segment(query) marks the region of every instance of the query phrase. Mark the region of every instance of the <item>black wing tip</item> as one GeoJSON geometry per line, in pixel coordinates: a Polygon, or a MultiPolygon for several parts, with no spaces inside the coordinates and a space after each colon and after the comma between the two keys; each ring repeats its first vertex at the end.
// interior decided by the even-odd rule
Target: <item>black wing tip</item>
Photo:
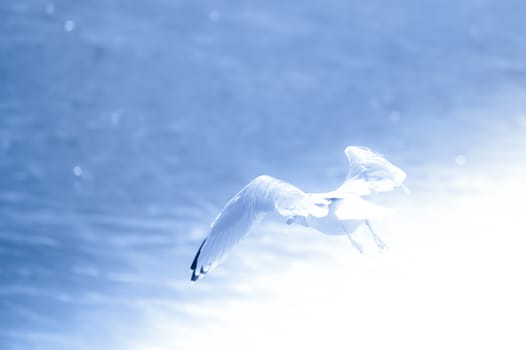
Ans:
{"type": "Polygon", "coordinates": [[[196,274],[195,271],[195,270],[192,272],[191,281],[194,282],[200,279],[201,276],[196,274]]]}
{"type": "Polygon", "coordinates": [[[206,238],[201,244],[198,250],[190,267],[192,271],[191,281],[196,281],[200,279],[204,273],[203,269],[201,267],[201,271],[197,273],[196,274],[197,267],[197,263],[201,253],[201,251],[206,241],[206,238]]]}
{"type": "Polygon", "coordinates": [[[205,275],[206,275],[208,271],[205,271],[202,266],[199,270],[200,271],[196,273],[196,270],[193,270],[191,278],[192,283],[193,282],[198,281],[200,279],[205,275]]]}
{"type": "Polygon", "coordinates": [[[197,262],[199,257],[201,253],[201,251],[206,241],[206,238],[201,244],[194,258],[190,268],[191,269],[195,271],[195,270],[197,267],[197,262]]]}

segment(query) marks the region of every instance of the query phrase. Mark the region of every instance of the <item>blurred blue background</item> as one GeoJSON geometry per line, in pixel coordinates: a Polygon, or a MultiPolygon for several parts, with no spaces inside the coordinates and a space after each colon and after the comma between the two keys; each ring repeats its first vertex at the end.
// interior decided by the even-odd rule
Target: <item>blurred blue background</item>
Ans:
{"type": "MultiPolygon", "coordinates": [[[[411,323],[395,321],[402,310],[346,308],[347,292],[362,286],[360,304],[371,306],[386,297],[378,287],[398,286],[400,293],[388,298],[383,306],[404,304],[397,298],[424,283],[422,270],[407,272],[414,264],[432,268],[430,280],[448,283],[453,272],[487,281],[488,267],[497,266],[494,277],[525,262],[495,257],[479,277],[480,264],[457,266],[467,261],[487,261],[495,239],[488,227],[520,216],[522,200],[526,120],[526,3],[522,1],[299,1],[202,1],[155,0],[143,3],[117,0],[47,1],[3,0],[0,9],[0,349],[152,349],[211,348],[254,348],[296,343],[303,336],[306,347],[325,344],[308,332],[322,328],[335,347],[347,348],[345,323],[353,324],[357,341],[365,315],[394,321],[377,324],[379,334],[397,325],[399,339],[391,335],[388,345],[407,344],[413,333],[407,329],[431,319],[464,315],[466,323],[479,318],[477,308],[440,314],[441,304],[433,297],[434,313],[414,314],[411,323]],[[380,227],[394,255],[357,257],[344,240],[331,239],[270,224],[252,237],[224,264],[198,284],[189,285],[189,265],[210,223],[229,198],[254,177],[265,173],[288,181],[307,191],[326,191],[339,185],[348,170],[343,150],[346,145],[364,145],[381,152],[407,172],[412,195],[397,198],[406,209],[380,227]],[[454,255],[444,232],[466,237],[454,255]],[[441,255],[456,256],[456,266],[437,267],[441,255]],[[468,224],[493,216],[493,225],[471,228],[468,224]],[[435,223],[449,224],[443,232],[426,230],[435,223]],[[473,203],[495,203],[493,207],[473,211],[473,203]],[[305,261],[328,268],[317,275],[305,261]],[[350,256],[345,263],[329,260],[340,255],[350,256]],[[366,284],[371,268],[378,279],[366,284]],[[298,318],[312,322],[295,329],[298,318]],[[300,293],[322,285],[315,295],[300,293]],[[329,270],[339,278],[327,278],[329,270]]],[[[460,339],[468,346],[469,332],[429,325],[424,339],[460,339]]],[[[489,319],[511,319],[520,308],[504,289],[484,296],[484,305],[496,305],[504,299],[512,300],[515,312],[490,314],[489,319]]],[[[377,337],[368,334],[361,348],[380,348],[377,337]]],[[[471,330],[485,344],[484,331],[495,327],[485,324],[471,330]]],[[[467,293],[456,305],[463,305],[477,293],[467,293]]],[[[507,232],[520,232],[519,219],[507,232]]],[[[497,285],[516,280],[507,275],[497,285]]]]}

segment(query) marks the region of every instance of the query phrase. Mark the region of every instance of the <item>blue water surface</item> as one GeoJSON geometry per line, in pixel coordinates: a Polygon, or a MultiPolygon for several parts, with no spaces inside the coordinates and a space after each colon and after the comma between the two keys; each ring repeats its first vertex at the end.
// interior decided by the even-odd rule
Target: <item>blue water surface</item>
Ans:
{"type": "MultiPolygon", "coordinates": [[[[211,221],[231,195],[258,174],[270,174],[310,191],[325,191],[337,186],[346,174],[346,162],[342,152],[345,145],[366,145],[383,153],[409,173],[408,184],[416,192],[426,188],[426,166],[440,164],[456,167],[456,161],[516,128],[517,115],[508,113],[462,113],[471,108],[483,109],[510,91],[523,91],[526,86],[526,3],[522,1],[317,1],[203,1],[155,0],[147,2],[112,0],[67,1],[7,0],[0,2],[0,310],[0,349],[131,349],[136,340],[148,348],[142,328],[152,305],[166,308],[166,318],[200,322],[185,306],[200,300],[221,300],[221,296],[244,299],[243,293],[229,288],[228,280],[250,281],[250,271],[236,266],[236,275],[218,273],[199,285],[189,286],[189,265],[211,221]]],[[[302,253],[272,243],[269,247],[283,270],[302,253]]],[[[523,106],[521,98],[514,98],[512,103],[523,106]]]]}

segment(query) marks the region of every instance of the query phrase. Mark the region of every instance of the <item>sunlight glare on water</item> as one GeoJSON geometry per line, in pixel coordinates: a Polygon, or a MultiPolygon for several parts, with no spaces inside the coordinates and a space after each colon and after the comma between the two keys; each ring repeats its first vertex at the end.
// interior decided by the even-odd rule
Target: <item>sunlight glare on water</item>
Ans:
{"type": "MultiPolygon", "coordinates": [[[[233,296],[221,298],[207,296],[188,302],[183,309],[192,316],[188,323],[169,323],[163,318],[152,343],[162,348],[190,347],[204,349],[220,344],[226,348],[243,349],[249,344],[258,350],[276,347],[317,348],[327,346],[338,349],[354,346],[365,349],[392,347],[440,349],[462,347],[504,346],[513,349],[521,348],[519,319],[526,309],[522,296],[526,288],[518,278],[526,261],[521,251],[525,242],[521,209],[509,204],[526,195],[521,176],[526,169],[525,131],[521,130],[485,146],[501,150],[511,143],[515,148],[511,161],[483,146],[472,156],[485,162],[476,164],[469,163],[459,172],[452,163],[435,171],[455,174],[454,178],[441,181],[436,177],[426,180],[437,182],[435,191],[421,192],[417,189],[405,198],[397,198],[404,203],[399,214],[375,224],[390,248],[387,252],[379,253],[364,231],[359,236],[368,250],[365,256],[356,253],[344,237],[327,237],[304,228],[292,228],[283,233],[279,225],[267,224],[238,247],[238,251],[220,269],[226,270],[222,287],[234,291],[233,296]],[[281,237],[273,244],[291,249],[306,250],[308,258],[283,259],[278,257],[266,258],[264,251],[256,249],[263,243],[263,235],[281,237]],[[442,192],[449,187],[467,188],[463,181],[481,176],[483,180],[474,184],[473,191],[442,192]],[[236,272],[252,264],[256,270],[250,275],[240,275],[236,272]],[[507,168],[504,174],[496,169],[507,168]]],[[[195,284],[188,288],[195,289],[203,286],[195,284]]]]}

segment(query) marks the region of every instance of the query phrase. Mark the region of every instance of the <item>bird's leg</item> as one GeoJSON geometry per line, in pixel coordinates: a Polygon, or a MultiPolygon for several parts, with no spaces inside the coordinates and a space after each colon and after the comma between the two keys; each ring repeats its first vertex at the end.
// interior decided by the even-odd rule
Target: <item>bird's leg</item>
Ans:
{"type": "Polygon", "coordinates": [[[369,229],[372,236],[377,246],[382,250],[386,248],[387,246],[383,241],[374,231],[371,225],[369,220],[365,220],[365,223],[369,229]]]}
{"type": "Polygon", "coordinates": [[[305,217],[303,216],[296,215],[289,217],[286,222],[287,225],[296,224],[303,225],[301,226],[309,227],[305,217]]]}
{"type": "Polygon", "coordinates": [[[351,234],[344,228],[346,227],[342,227],[342,228],[346,234],[350,241],[353,248],[355,248],[359,253],[364,254],[362,246],[355,240],[351,237],[351,234]]]}
{"type": "Polygon", "coordinates": [[[347,235],[351,243],[351,244],[359,253],[364,254],[362,246],[355,240],[353,239],[349,233],[347,233],[347,235]]]}

